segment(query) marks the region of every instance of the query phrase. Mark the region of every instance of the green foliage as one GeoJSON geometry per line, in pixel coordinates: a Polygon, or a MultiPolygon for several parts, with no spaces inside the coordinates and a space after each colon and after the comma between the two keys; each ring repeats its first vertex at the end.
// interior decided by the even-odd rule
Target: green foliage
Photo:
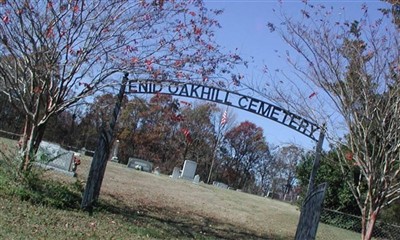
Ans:
{"type": "Polygon", "coordinates": [[[380,217],[380,219],[385,222],[395,224],[400,225],[400,200],[398,200],[386,208],[383,208],[380,217]]]}
{"type": "Polygon", "coordinates": [[[21,200],[30,202],[36,204],[52,207],[66,209],[64,208],[75,209],[80,208],[81,194],[83,186],[77,181],[72,184],[66,184],[53,180],[44,178],[43,174],[45,170],[38,168],[32,168],[31,171],[21,171],[18,167],[18,159],[17,155],[10,156],[6,154],[2,153],[0,160],[0,196],[9,197],[16,197],[21,200]]]}
{"type": "MultiPolygon", "coordinates": [[[[328,187],[325,198],[324,203],[324,207],[330,209],[334,209],[338,211],[341,211],[352,214],[359,215],[359,209],[355,200],[351,192],[349,187],[344,179],[343,175],[340,169],[336,155],[332,152],[328,152],[327,154],[323,154],[319,169],[316,178],[316,185],[324,182],[328,182],[328,187]]],[[[297,177],[299,180],[300,186],[303,190],[303,198],[307,190],[309,178],[311,171],[314,158],[313,153],[309,153],[304,156],[303,161],[299,165],[296,170],[297,177]]]]}
{"type": "Polygon", "coordinates": [[[79,209],[81,199],[80,192],[82,190],[82,186],[77,182],[71,185],[66,185],[62,183],[52,180],[46,179],[42,179],[39,174],[35,173],[26,178],[24,184],[21,184],[12,189],[12,194],[20,198],[21,200],[28,201],[34,204],[38,204],[62,209],[68,208],[73,209],[79,209]]]}

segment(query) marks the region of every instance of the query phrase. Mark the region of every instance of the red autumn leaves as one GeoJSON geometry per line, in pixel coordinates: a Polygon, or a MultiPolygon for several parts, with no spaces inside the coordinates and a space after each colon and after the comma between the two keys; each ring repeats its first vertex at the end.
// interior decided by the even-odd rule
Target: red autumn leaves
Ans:
{"type": "Polygon", "coordinates": [[[347,152],[345,155],[345,160],[348,161],[349,164],[354,166],[358,166],[359,165],[354,158],[354,156],[352,152],[347,152]]]}

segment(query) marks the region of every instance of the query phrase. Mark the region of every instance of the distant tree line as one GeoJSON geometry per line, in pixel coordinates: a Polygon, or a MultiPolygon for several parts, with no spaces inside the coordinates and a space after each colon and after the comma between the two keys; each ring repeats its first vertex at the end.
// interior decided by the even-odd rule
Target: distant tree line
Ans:
{"type": "MultiPolygon", "coordinates": [[[[215,103],[191,103],[173,98],[167,95],[157,94],[148,99],[137,97],[131,99],[125,98],[115,132],[116,139],[120,141],[118,153],[119,162],[126,165],[130,157],[134,157],[149,160],[165,174],[170,174],[175,166],[182,166],[185,159],[190,159],[198,163],[197,172],[203,181],[207,182],[218,181],[223,182],[234,188],[261,195],[269,193],[276,196],[282,196],[286,194],[293,194],[296,189],[295,170],[301,158],[303,150],[296,146],[278,147],[269,145],[264,136],[263,129],[248,121],[236,124],[233,117],[229,115],[226,124],[221,124],[222,111],[215,103]]],[[[50,118],[44,137],[45,140],[58,143],[66,148],[72,149],[76,151],[81,149],[92,150],[96,149],[99,131],[104,125],[108,124],[111,117],[115,98],[113,94],[104,94],[95,98],[92,103],[78,105],[50,118]]],[[[9,107],[4,95],[0,95],[0,119],[2,123],[1,130],[14,133],[22,133],[24,121],[20,113],[13,108],[9,107]]]]}

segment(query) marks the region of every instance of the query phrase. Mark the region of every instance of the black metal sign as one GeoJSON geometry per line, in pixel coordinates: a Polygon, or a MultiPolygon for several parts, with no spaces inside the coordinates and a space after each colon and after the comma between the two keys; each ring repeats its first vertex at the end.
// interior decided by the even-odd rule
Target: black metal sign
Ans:
{"type": "Polygon", "coordinates": [[[267,102],[248,96],[235,92],[204,85],[200,85],[192,83],[168,82],[142,81],[134,80],[130,80],[129,85],[129,93],[154,94],[165,94],[183,97],[194,98],[213,102],[227,105],[253,113],[269,119],[284,125],[316,141],[318,141],[316,134],[320,128],[318,125],[297,115],[279,107],[267,102]]]}

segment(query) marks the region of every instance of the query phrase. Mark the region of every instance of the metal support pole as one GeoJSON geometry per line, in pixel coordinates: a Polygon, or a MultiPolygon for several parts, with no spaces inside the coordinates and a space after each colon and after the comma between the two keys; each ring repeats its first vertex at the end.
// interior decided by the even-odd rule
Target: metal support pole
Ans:
{"type": "Polygon", "coordinates": [[[307,193],[307,197],[313,191],[315,183],[315,178],[320,165],[320,161],[323,143],[325,136],[326,126],[324,123],[323,126],[321,128],[319,137],[318,142],[316,147],[316,151],[315,158],[313,164],[312,170],[310,175],[308,188],[307,193]]]}
{"type": "Polygon", "coordinates": [[[295,236],[295,240],[312,239],[316,239],[316,235],[318,227],[326,189],[328,184],[324,183],[315,188],[315,178],[320,165],[320,161],[322,150],[323,143],[326,129],[325,123],[321,128],[316,150],[315,158],[313,164],[312,170],[310,175],[308,188],[306,197],[302,205],[300,217],[295,236]]]}
{"type": "Polygon", "coordinates": [[[86,185],[81,204],[81,208],[88,211],[91,215],[93,209],[93,205],[97,202],[103,180],[108,158],[109,158],[111,145],[113,136],[113,132],[120,110],[125,90],[128,80],[128,73],[125,73],[122,82],[120,90],[117,96],[117,100],[114,108],[113,115],[108,128],[103,128],[100,134],[98,145],[93,158],[86,185]]]}
{"type": "Polygon", "coordinates": [[[219,135],[221,134],[218,132],[217,138],[215,146],[213,153],[211,165],[207,181],[207,184],[209,184],[211,179],[213,168],[213,167],[215,163],[216,156],[219,144],[220,139],[219,135]]]}

